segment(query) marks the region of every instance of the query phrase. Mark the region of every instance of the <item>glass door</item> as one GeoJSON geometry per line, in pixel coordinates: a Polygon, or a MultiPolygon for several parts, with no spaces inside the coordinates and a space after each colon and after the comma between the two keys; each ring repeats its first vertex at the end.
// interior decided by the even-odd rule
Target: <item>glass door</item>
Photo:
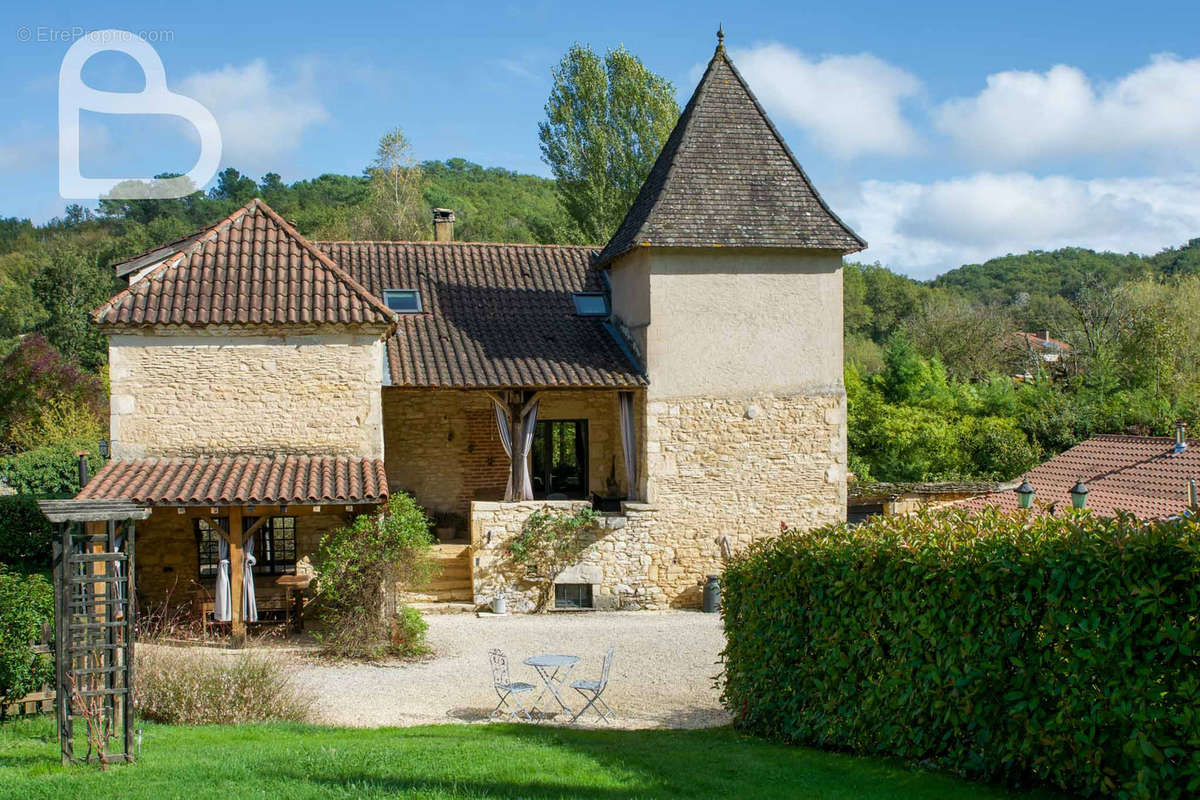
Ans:
{"type": "Polygon", "coordinates": [[[536,423],[531,451],[532,470],[531,477],[535,499],[586,499],[588,495],[587,454],[587,420],[540,420],[536,423]]]}

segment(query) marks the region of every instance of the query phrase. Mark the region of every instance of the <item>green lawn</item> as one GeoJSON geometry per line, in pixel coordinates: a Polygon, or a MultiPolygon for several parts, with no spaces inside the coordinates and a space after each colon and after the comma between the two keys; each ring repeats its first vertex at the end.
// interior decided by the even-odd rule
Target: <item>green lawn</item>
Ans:
{"type": "Polygon", "coordinates": [[[450,725],[397,729],[350,729],[281,724],[231,727],[145,726],[141,762],[100,772],[94,767],[60,768],[52,719],[45,717],[0,725],[0,797],[33,800],[37,798],[222,798],[281,797],[286,799],[341,797],[499,798],[503,797],[570,798],[687,797],[754,798],[923,798],[975,800],[1009,797],[1050,798],[1048,793],[1013,795],[999,789],[907,768],[903,765],[773,744],[740,735],[730,728],[689,731],[635,731],[573,730],[525,725],[450,725]]]}

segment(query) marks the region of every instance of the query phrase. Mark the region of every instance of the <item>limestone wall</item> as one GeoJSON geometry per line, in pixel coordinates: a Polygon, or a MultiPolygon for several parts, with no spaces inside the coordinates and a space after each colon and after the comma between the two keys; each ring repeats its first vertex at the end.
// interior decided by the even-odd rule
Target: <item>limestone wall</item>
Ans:
{"type": "MultiPolygon", "coordinates": [[[[621,514],[605,515],[593,533],[593,540],[578,563],[557,577],[556,583],[586,583],[592,585],[595,608],[602,609],[666,608],[671,599],[648,574],[655,574],[654,564],[664,550],[664,544],[658,540],[653,523],[653,509],[641,503],[626,503],[621,514]]],[[[475,602],[481,605],[490,603],[495,596],[505,595],[510,611],[532,611],[537,595],[536,585],[524,579],[526,569],[512,561],[508,549],[513,538],[519,534],[526,520],[534,511],[545,508],[564,513],[572,513],[591,504],[577,501],[534,501],[517,503],[476,502],[471,505],[471,539],[474,556],[475,602]]]]}
{"type": "Polygon", "coordinates": [[[217,328],[211,332],[120,334],[110,335],[111,430],[114,458],[257,454],[323,454],[380,457],[383,453],[380,389],[382,374],[382,344],[377,333],[311,333],[293,336],[257,335],[217,328]]]}
{"type": "MultiPolygon", "coordinates": [[[[501,500],[511,466],[500,442],[491,401],[484,391],[446,390],[415,390],[388,388],[383,390],[383,420],[386,468],[391,491],[406,490],[431,512],[455,512],[466,518],[473,499],[501,500]]],[[[616,392],[592,390],[547,390],[540,395],[539,419],[587,419],[589,436],[589,489],[601,493],[615,461],[620,486],[627,486],[621,447],[616,392]]]]}

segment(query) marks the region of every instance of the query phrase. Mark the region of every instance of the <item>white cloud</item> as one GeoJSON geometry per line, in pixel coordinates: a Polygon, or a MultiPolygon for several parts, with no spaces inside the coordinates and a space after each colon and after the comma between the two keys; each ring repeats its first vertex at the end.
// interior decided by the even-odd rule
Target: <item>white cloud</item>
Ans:
{"type": "Polygon", "coordinates": [[[1182,60],[1171,54],[1154,55],[1149,64],[1109,84],[1097,84],[1075,66],[1058,65],[1045,72],[1009,71],[989,75],[986,88],[975,97],[954,99],[939,106],[934,115],[937,128],[954,139],[963,151],[979,159],[1014,165],[1058,156],[1150,153],[1164,158],[1200,162],[1200,59],[1182,60]]]}
{"type": "Polygon", "coordinates": [[[193,74],[182,81],[180,90],[204,104],[217,119],[223,140],[222,162],[247,170],[275,167],[277,158],[298,148],[307,129],[328,119],[329,115],[317,96],[311,71],[303,65],[290,83],[285,83],[269,70],[264,60],[257,59],[243,66],[229,65],[217,70],[193,74]]]}
{"type": "Polygon", "coordinates": [[[840,159],[872,154],[905,155],[917,150],[919,137],[902,113],[902,101],[920,93],[922,83],[913,75],[870,54],[832,55],[814,61],[781,44],[770,43],[732,52],[735,63],[770,114],[797,124],[809,134],[817,145],[840,159]]]}
{"type": "Polygon", "coordinates": [[[1151,253],[1200,235],[1200,172],[1167,178],[1079,179],[1058,176],[1038,177],[1023,173],[982,174],[932,183],[865,181],[833,204],[872,246],[856,259],[881,262],[914,277],[927,278],[951,268],[1010,253],[1074,246],[1113,251],[1151,253]]]}

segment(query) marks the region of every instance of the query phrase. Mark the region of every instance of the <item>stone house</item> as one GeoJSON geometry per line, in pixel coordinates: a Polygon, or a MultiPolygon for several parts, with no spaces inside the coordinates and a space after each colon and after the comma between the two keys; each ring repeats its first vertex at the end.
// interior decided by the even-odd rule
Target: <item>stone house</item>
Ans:
{"type": "Polygon", "coordinates": [[[582,561],[559,577],[554,600],[559,607],[663,607],[699,604],[701,584],[728,553],[788,526],[805,527],[844,519],[846,506],[846,409],[842,373],[842,256],[866,246],[825,204],[720,45],[620,228],[604,248],[454,242],[452,213],[436,210],[434,242],[310,242],[259,199],[217,224],[118,266],[130,285],[93,314],[110,343],[112,459],[81,492],[81,498],[129,498],[154,509],[139,529],[139,588],[147,602],[209,596],[220,563],[233,563],[232,623],[240,625],[239,576],[248,551],[260,603],[277,577],[300,569],[324,532],[405,489],[436,517],[445,568],[431,599],[481,604],[505,593],[511,609],[528,607],[530,588],[507,558],[507,544],[533,510],[546,506],[603,509],[603,522],[582,561]]]}

